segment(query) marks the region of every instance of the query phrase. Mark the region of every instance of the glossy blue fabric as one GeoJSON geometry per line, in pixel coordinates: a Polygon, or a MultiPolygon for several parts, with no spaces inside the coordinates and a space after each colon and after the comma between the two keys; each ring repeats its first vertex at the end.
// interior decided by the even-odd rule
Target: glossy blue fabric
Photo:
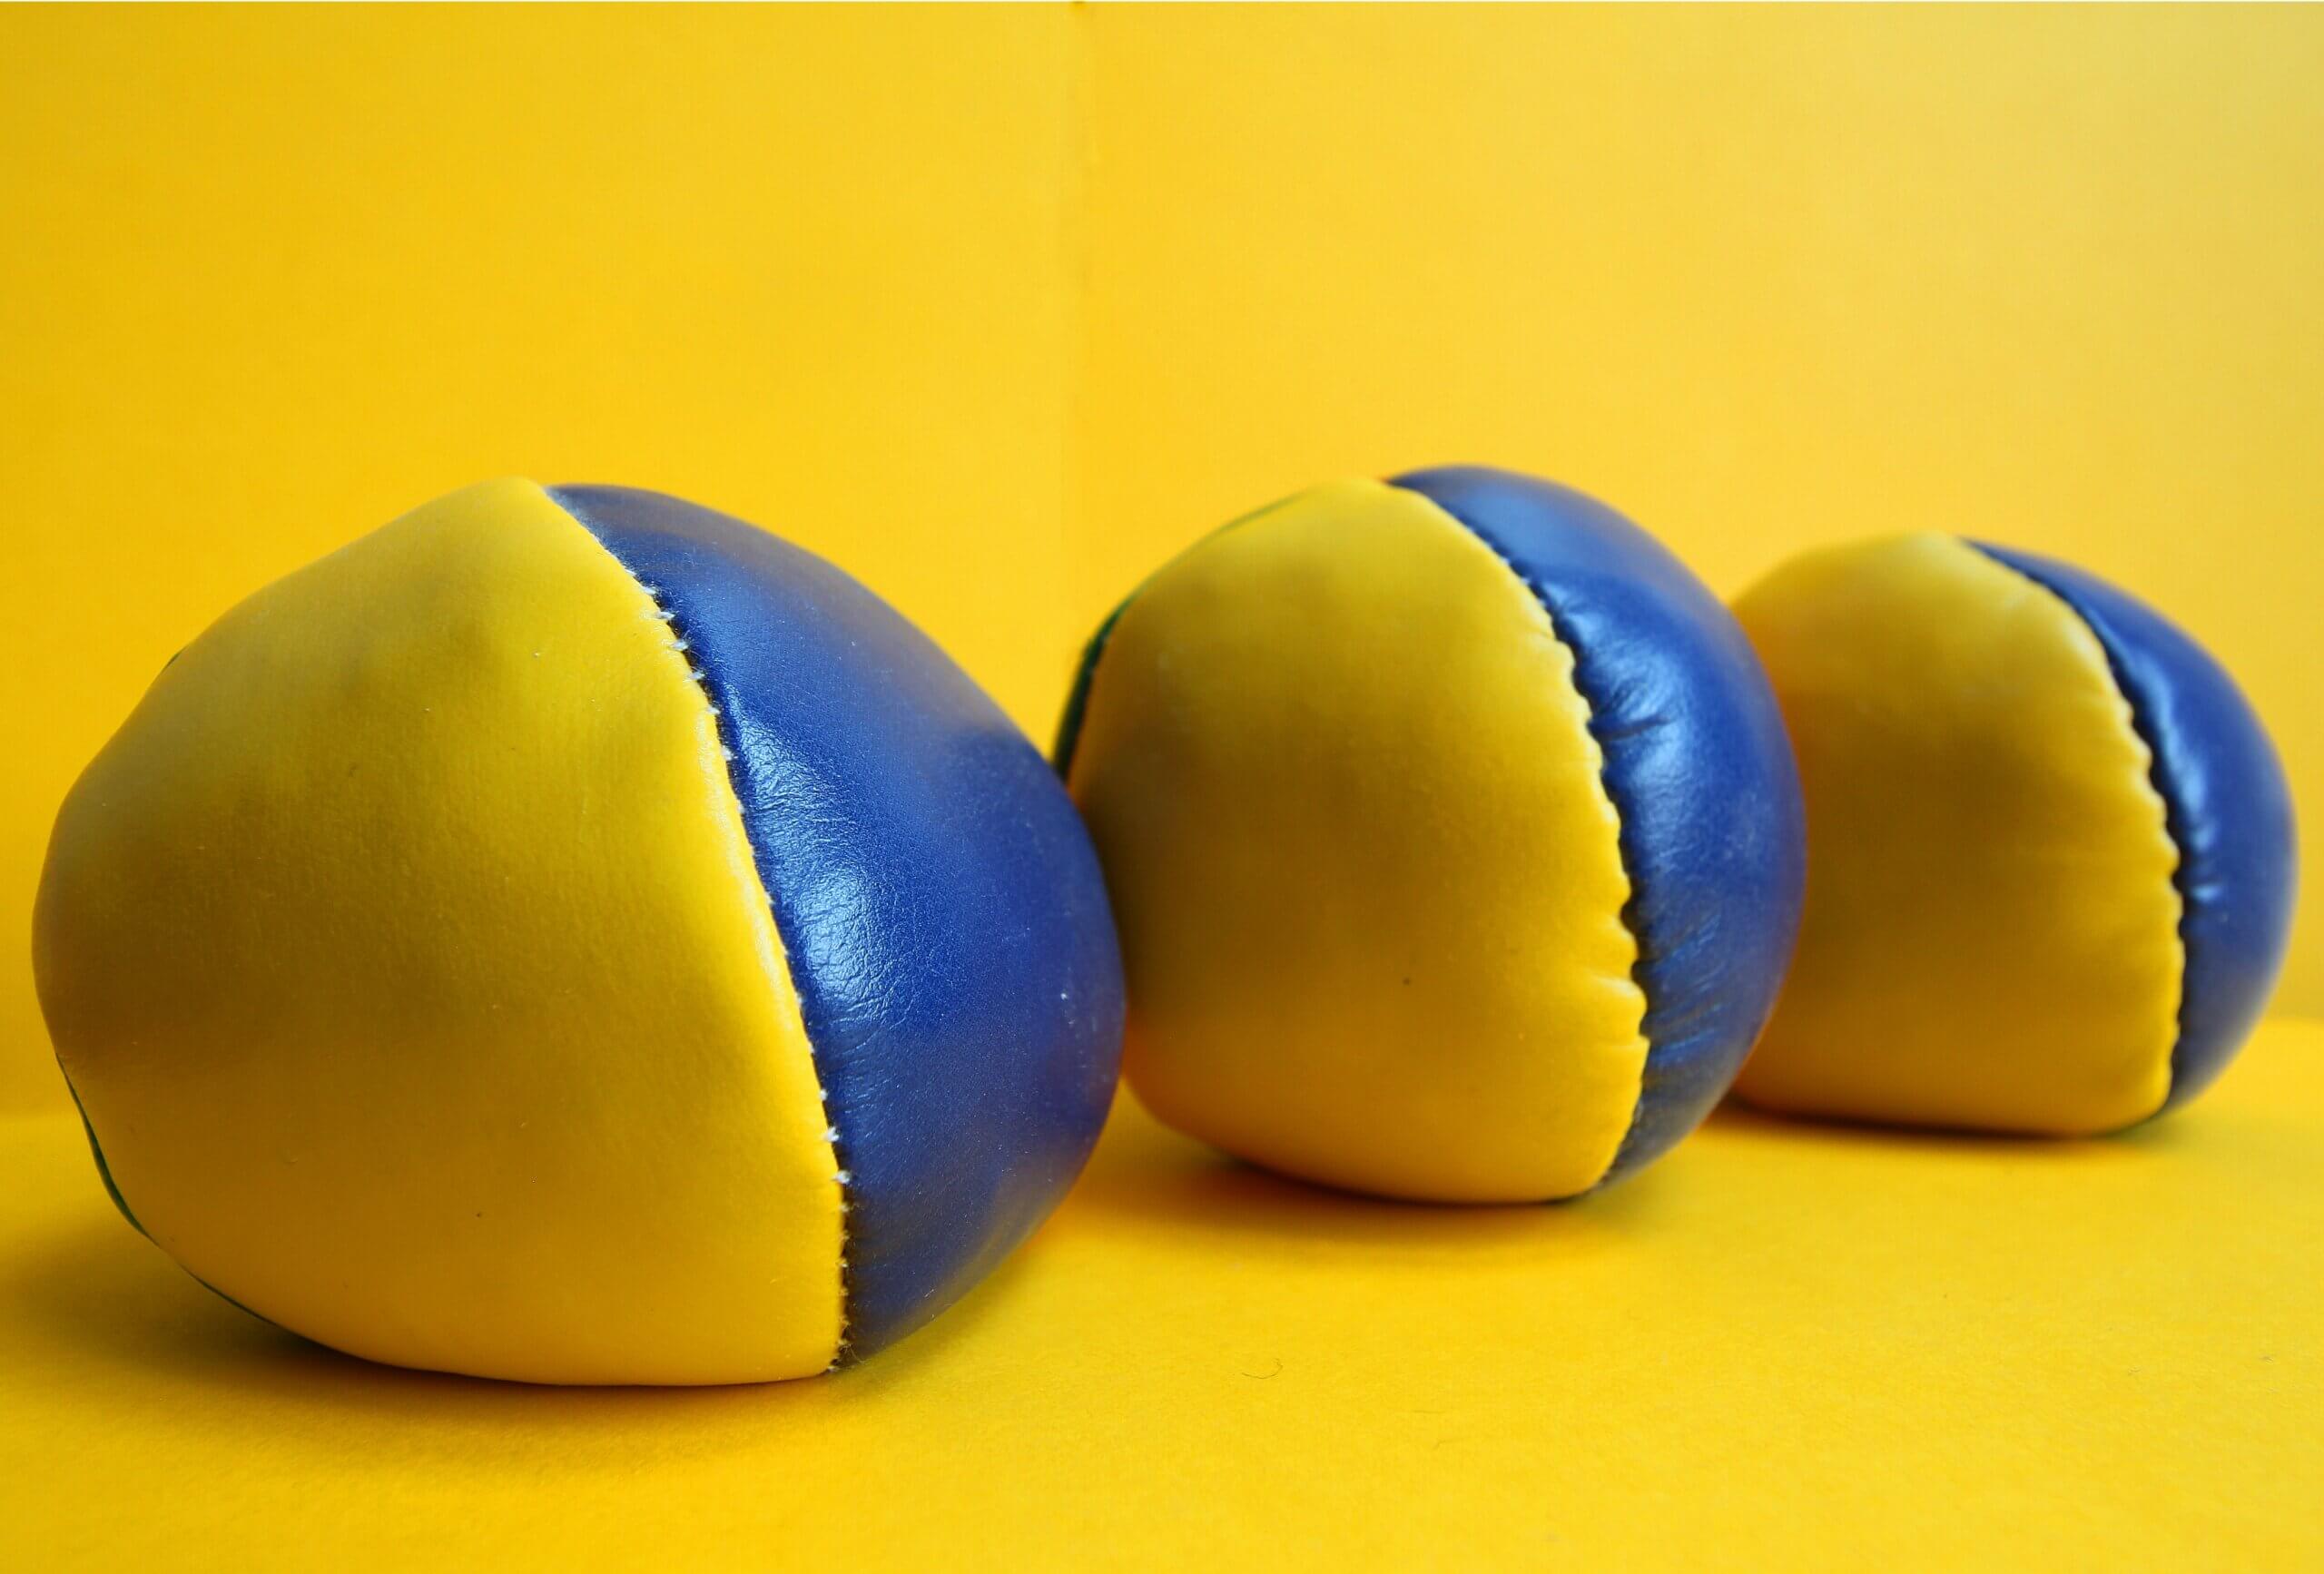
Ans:
{"type": "Polygon", "coordinates": [[[2287,946],[2296,888],[2295,831],[2289,788],[2272,745],[2250,705],[2225,670],[2188,635],[2142,603],[2077,567],[2032,554],[1973,541],[1980,551],[2058,595],[2095,634],[2153,758],[2152,779],[2165,805],[2168,830],[2181,854],[2173,880],[2182,900],[2183,987],[2166,1110],[2194,1096],[2222,1072],[2263,1011],[2287,946]]]}
{"type": "Polygon", "coordinates": [[[1607,1179],[1646,1165],[1697,1126],[1730,1084],[1770,1014],[1797,937],[1804,884],[1804,810],[1789,742],[1764,671],[1734,618],[1668,549],[1607,506],[1554,483],[1480,467],[1416,471],[1392,483],[1427,497],[1507,561],[1546,607],[1558,635],[1575,654],[1575,679],[1605,758],[1604,783],[1620,821],[1620,851],[1633,890],[1624,916],[1640,952],[1633,974],[1646,996],[1647,1062],[1640,1103],[1607,1179]]]}
{"type": "Polygon", "coordinates": [[[1124,997],[1114,930],[1095,853],[1062,787],[1032,744],[937,646],[861,585],[822,560],[738,521],[656,493],[571,486],[549,493],[653,592],[684,640],[717,711],[749,836],[788,954],[848,1182],[848,1354],[864,1355],[921,1325],[976,1282],[1048,1214],[1082,1167],[1105,1118],[1118,1075],[1124,997]]]}

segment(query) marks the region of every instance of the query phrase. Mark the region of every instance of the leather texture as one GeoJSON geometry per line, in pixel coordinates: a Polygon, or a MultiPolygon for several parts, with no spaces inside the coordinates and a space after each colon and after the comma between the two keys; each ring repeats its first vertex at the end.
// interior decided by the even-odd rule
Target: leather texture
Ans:
{"type": "Polygon", "coordinates": [[[1648,1056],[1636,1110],[1609,1179],[1649,1163],[1697,1126],[1725,1093],[1768,1020],[1795,943],[1803,898],[1805,833],[1797,777],[1779,709],[1749,643],[1728,609],[1659,542],[1605,504],[1545,479],[1468,466],[1412,472],[1392,483],[1425,497],[1482,538],[1541,601],[1574,659],[1574,681],[1590,710],[1590,730],[1603,752],[1605,789],[1620,817],[1622,859],[1633,889],[1623,916],[1639,946],[1635,976],[1645,995],[1648,1056]]]}
{"type": "Polygon", "coordinates": [[[253,595],[187,647],[84,772],[60,812],[34,912],[34,968],[54,1038],[124,1213],[200,1280],[275,1323],[343,1351],[399,1364],[555,1382],[719,1382],[812,1373],[831,1363],[842,1332],[842,1200],[809,1044],[706,701],[649,599],[620,565],[530,482],[497,481],[451,494],[253,595]]]}
{"type": "Polygon", "coordinates": [[[2296,892],[2296,835],[2289,788],[2273,746],[2249,703],[2221,665],[2183,632],[2142,602],[2083,570],[2039,556],[1978,541],[1977,549],[2043,585],[2065,602],[2098,638],[2140,734],[2153,753],[2152,779],[2165,805],[2168,829],[2181,858],[2171,878],[2183,905],[2178,930],[2183,951],[2183,980],[2166,1110],[2197,1095],[2220,1075],[2257,1024],[2284,959],[2296,892]]]}
{"type": "Polygon", "coordinates": [[[1364,479],[1317,487],[1216,533],[1160,568],[1118,614],[1090,677],[1068,771],[1112,886],[1131,995],[1127,1076],[1142,1102],[1165,1122],[1243,1157],[1312,1180],[1383,1195],[1447,1201],[1532,1201],[1581,1193],[1603,1177],[1630,1126],[1646,1058],[1617,820],[1569,652],[1540,602],[1476,536],[1417,493],[1364,479]]]}
{"type": "Polygon", "coordinates": [[[2052,591],[1954,536],[1924,532],[1808,552],[1780,566],[1738,600],[1735,609],[1768,669],[1795,742],[1806,795],[1810,856],[1806,913],[1792,973],[1765,1038],[1737,1085],[1749,1102],[1797,1114],[2055,1136],[2112,1131],[2154,1114],[2168,1095],[2182,972],[2175,847],[2147,748],[2092,627],[2052,591]]]}
{"type": "Polygon", "coordinates": [[[847,1184],[847,1336],[850,1354],[864,1355],[921,1325],[977,1281],[1044,1218],[1080,1170],[1103,1123],[1118,1073],[1123,1007],[1120,964],[1100,871],[1072,806],[1039,753],[949,657],[886,605],[826,562],[736,520],[658,494],[604,487],[558,487],[551,494],[649,589],[671,619],[715,706],[753,857],[791,963],[847,1184]]]}

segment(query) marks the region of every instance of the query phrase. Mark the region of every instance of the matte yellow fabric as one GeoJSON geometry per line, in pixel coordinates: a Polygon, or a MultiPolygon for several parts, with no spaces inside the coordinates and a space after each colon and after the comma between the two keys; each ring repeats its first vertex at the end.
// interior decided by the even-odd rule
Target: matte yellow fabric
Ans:
{"type": "Polygon", "coordinates": [[[1792,1112],[2048,1134],[2107,1132],[2152,1115],[2167,1097],[2182,966],[2172,844],[2146,748],[2090,629],[2054,595],[1949,536],[1917,534],[1825,550],[1793,559],[1740,597],[1735,611],[1765,661],[1795,742],[1807,808],[1807,895],[1797,957],[1773,1019],[1737,1086],[1750,1102],[1792,1112]]]}
{"type": "Polygon", "coordinates": [[[41,1574],[179,1570],[1651,1570],[2289,1571],[2324,1569],[2324,1028],[2269,1023],[2211,1094],[2180,1116],[2109,1141],[2027,1144],[1787,1123],[1728,1109],[1658,1164],[1579,1207],[1451,1210],[1382,1204],[1274,1178],[1167,1134],[1124,1099],[1087,1176],[1044,1231],[943,1319],[874,1360],[814,1382],[721,1390],[600,1391],[483,1383],[369,1366],[300,1344],[210,1298],[110,1215],[69,1115],[0,1119],[0,1548],[41,1574]]]}
{"type": "Polygon", "coordinates": [[[122,1193],[145,1231],[201,1278],[271,1319],[346,1351],[408,1365],[550,1382],[714,1382],[810,1374],[830,1363],[841,1333],[840,1195],[808,1042],[704,699],[643,588],[534,484],[503,480],[435,502],[251,597],[179,656],[79,782],[61,812],[34,923],[38,978],[54,1037],[122,1193]]]}
{"type": "Polygon", "coordinates": [[[1646,1053],[1614,811],[1568,652],[1532,592],[1474,536],[1422,497],[1370,480],[1317,487],[1213,536],[1160,570],[1131,598],[1098,659],[1069,780],[1103,860],[1122,938],[1130,1006],[1125,1068],[1140,1098],[1167,1123],[1273,1168],[1362,1190],[1444,1200],[1533,1200],[1584,1191],[1607,1170],[1635,1109],[1646,1053]]]}

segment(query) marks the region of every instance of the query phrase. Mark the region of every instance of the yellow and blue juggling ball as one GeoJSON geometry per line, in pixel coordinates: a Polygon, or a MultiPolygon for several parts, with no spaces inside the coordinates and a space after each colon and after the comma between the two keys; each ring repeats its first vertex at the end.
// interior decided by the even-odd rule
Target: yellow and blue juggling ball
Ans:
{"type": "Polygon", "coordinates": [[[1106,622],[1089,645],[1060,730],[1057,758],[1099,849],[1120,930],[1130,1001],[1125,1069],[1142,1100],[1164,1121],[1238,1156],[1304,1178],[1395,1196],[1462,1201],[1540,1200],[1576,1195],[1652,1160],[1693,1128],[1725,1090],[1768,1014],[1793,941],[1803,878],[1799,791],[1774,698],[1734,618],[1667,550],[1606,506],[1552,484],[1486,468],[1452,468],[1320,486],[1223,528],[1161,568],[1106,622]]]}
{"type": "Polygon", "coordinates": [[[942,1310],[1030,1231],[1077,1175],[1100,1126],[1117,1076],[1122,1001],[1118,959],[1098,865],[1072,808],[1040,754],[930,640],[821,559],[715,513],[649,492],[507,480],[451,494],[255,595],[182,652],[81,779],[60,812],[37,903],[35,959],[42,999],[109,1187],[131,1221],[203,1282],[267,1319],[345,1352],[410,1366],[544,1382],[698,1383],[801,1376],[883,1346],[942,1310]]]}
{"type": "Polygon", "coordinates": [[[2226,672],[2191,639],[2138,600],[2076,567],[2023,552],[1926,532],[1808,553],[1780,566],[1735,604],[1771,676],[1794,736],[1808,810],[1809,880],[1797,959],[1781,1003],[1737,1091],[1754,1104],[1798,1114],[2030,1134],[2078,1135],[2117,1130],[2188,1100],[2221,1073],[2261,1011],[2285,950],[2294,886],[2292,811],[2281,769],[2260,723],[2226,672]]]}

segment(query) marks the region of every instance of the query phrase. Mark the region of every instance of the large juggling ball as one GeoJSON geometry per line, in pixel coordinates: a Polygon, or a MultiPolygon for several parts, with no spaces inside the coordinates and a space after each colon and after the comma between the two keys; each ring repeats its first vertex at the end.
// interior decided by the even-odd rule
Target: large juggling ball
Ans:
{"type": "Polygon", "coordinates": [[[1320,486],[1219,530],[1158,570],[1107,621],[1088,647],[1057,752],[1103,861],[1120,930],[1130,1004],[1125,1068],[1138,1097],[1160,1119],[1235,1155],[1298,1176],[1379,1195],[1451,1201],[1524,1201],[1571,1196],[1652,1160],[1691,1129],[1724,1091],[1768,1015],[1794,937],[1803,863],[1797,782],[1772,694],[1734,619],[1664,547],[1606,506],[1553,484],[1491,469],[1455,468],[1320,486]]]}
{"type": "Polygon", "coordinates": [[[1040,1221],[1085,1162],[1116,1084],[1122,1007],[1118,959],[1098,869],[1074,811],[1039,753],[925,636],[830,564],[730,518],[652,492],[509,481],[476,486],[419,510],[251,596],[181,653],[74,788],[57,820],[35,912],[35,971],[58,1054],[122,1211],[195,1276],[259,1315],[344,1352],[411,1366],[552,1382],[716,1383],[811,1374],[906,1334],[956,1298],[1040,1221]]]}
{"type": "Polygon", "coordinates": [[[1751,1103],[1803,1115],[2028,1134],[2086,1135],[2124,1127],[2189,1099],[2220,1074],[2260,1012],[2284,953],[2294,885],[2292,812],[2279,761],[2251,709],[2219,664],[2154,610],[2083,570],[2031,554],[1927,532],[1812,552],[1781,566],[1735,604],[1771,675],[1796,743],[1808,812],[1808,893],[1797,963],[1778,1009],[1737,1089],[1751,1103]]]}

